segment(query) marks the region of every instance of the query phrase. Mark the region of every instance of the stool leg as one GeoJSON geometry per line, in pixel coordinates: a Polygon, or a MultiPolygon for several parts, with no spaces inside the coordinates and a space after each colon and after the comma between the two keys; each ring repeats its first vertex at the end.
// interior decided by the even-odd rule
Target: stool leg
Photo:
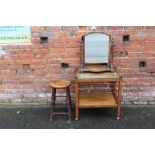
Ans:
{"type": "Polygon", "coordinates": [[[67,104],[68,111],[69,119],[69,124],[71,124],[71,100],[69,87],[66,88],[66,92],[67,104]]]}
{"type": "Polygon", "coordinates": [[[55,106],[56,94],[56,88],[53,88],[52,91],[51,102],[51,106],[50,117],[50,121],[53,121],[53,118],[55,110],[55,106]]]}
{"type": "Polygon", "coordinates": [[[56,88],[53,88],[53,96],[52,94],[53,98],[53,102],[54,108],[53,106],[54,109],[54,113],[55,111],[55,107],[56,95],[56,88]]]}
{"type": "Polygon", "coordinates": [[[71,96],[69,86],[68,88],[69,100],[69,102],[71,110],[72,112],[72,107],[71,96]]]}

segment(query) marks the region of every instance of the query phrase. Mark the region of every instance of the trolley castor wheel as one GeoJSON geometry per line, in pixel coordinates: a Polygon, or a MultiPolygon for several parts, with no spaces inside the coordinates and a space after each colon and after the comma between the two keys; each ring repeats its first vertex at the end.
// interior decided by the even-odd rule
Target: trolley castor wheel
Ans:
{"type": "Polygon", "coordinates": [[[121,117],[117,117],[117,120],[121,119],[119,118],[121,117]]]}

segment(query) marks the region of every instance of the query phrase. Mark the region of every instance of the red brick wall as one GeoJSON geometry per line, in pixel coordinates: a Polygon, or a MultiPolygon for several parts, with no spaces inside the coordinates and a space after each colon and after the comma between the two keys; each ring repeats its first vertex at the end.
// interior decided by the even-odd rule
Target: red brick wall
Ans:
{"type": "MultiPolygon", "coordinates": [[[[56,79],[65,78],[72,81],[74,80],[75,70],[79,65],[80,61],[81,43],[81,36],[91,31],[91,26],[72,26],[68,27],[64,26],[57,26],[45,27],[49,37],[48,43],[40,43],[40,34],[44,29],[44,27],[35,26],[31,28],[32,44],[24,45],[14,45],[0,46],[2,48],[0,52],[0,100],[1,104],[39,104],[48,103],[51,91],[48,85],[49,82],[56,79]],[[61,67],[61,63],[69,63],[69,68],[65,69],[61,67]]],[[[96,31],[104,32],[110,34],[114,45],[113,50],[113,65],[118,73],[123,76],[123,102],[130,103],[139,104],[137,103],[151,104],[155,103],[155,26],[97,26],[96,31]],[[139,67],[139,61],[146,61],[146,67],[139,67]],[[129,41],[123,41],[123,35],[129,35],[129,41]]]]}

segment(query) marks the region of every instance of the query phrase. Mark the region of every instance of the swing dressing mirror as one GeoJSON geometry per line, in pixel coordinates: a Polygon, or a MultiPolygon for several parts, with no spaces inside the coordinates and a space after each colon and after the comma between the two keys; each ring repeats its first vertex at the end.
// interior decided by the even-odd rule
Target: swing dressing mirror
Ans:
{"type": "Polygon", "coordinates": [[[111,44],[110,40],[110,36],[104,33],[94,32],[92,33],[88,33],[90,34],[85,35],[82,37],[83,49],[81,57],[82,64],[81,65],[81,71],[84,72],[86,71],[91,72],[98,72],[107,71],[111,71],[110,64],[110,44],[111,44]]]}
{"type": "Polygon", "coordinates": [[[91,33],[93,34],[86,35],[84,41],[84,54],[85,54],[84,58],[85,64],[99,64],[108,63],[109,61],[109,36],[102,33],[91,33]]]}

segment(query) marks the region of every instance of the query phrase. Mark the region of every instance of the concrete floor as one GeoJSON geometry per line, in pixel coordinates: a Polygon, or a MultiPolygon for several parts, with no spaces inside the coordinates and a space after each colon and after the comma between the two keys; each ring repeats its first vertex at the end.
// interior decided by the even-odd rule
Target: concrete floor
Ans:
{"type": "MultiPolygon", "coordinates": [[[[77,121],[75,121],[75,112],[73,108],[72,121],[72,126],[69,126],[68,121],[68,117],[64,115],[57,115],[54,120],[53,122],[49,122],[48,117],[49,108],[47,107],[37,107],[7,108],[1,107],[0,110],[0,128],[3,129],[67,129],[71,128],[76,129],[150,129],[148,128],[153,129],[155,128],[155,107],[149,106],[142,107],[136,106],[138,107],[123,107],[123,114],[120,120],[116,120],[116,109],[80,109],[80,119],[77,121]]],[[[62,108],[59,109],[62,110],[62,108]]]]}

